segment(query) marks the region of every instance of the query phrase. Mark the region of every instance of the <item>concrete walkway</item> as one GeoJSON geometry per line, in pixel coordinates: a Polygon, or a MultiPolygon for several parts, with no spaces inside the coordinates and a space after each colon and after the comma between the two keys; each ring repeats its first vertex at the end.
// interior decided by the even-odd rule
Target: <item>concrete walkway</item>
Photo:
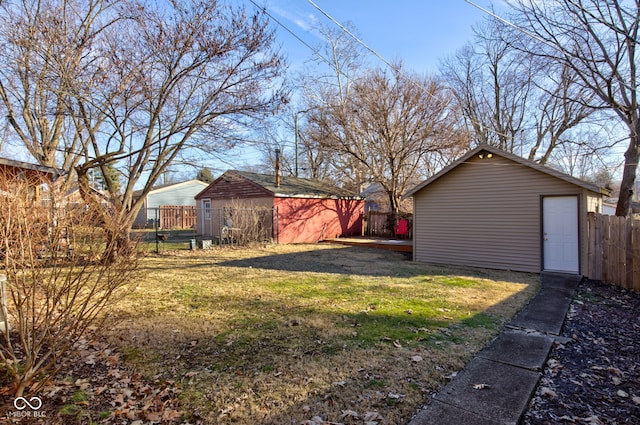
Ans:
{"type": "Polygon", "coordinates": [[[539,291],[524,308],[505,328],[502,333],[483,350],[412,419],[409,425],[494,425],[517,424],[525,410],[536,386],[551,349],[560,332],[574,293],[582,277],[574,275],[543,273],[541,277],[541,286],[539,291]]]}

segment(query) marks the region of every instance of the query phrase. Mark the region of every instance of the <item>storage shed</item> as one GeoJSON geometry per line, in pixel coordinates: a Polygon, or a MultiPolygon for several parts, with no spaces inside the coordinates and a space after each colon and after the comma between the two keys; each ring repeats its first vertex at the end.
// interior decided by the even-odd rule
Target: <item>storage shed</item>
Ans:
{"type": "MultiPolygon", "coordinates": [[[[272,175],[231,170],[226,172],[195,197],[199,211],[197,233],[203,237],[214,239],[223,233],[223,228],[231,229],[240,227],[238,210],[251,210],[260,214],[253,227],[260,227],[264,236],[278,243],[309,243],[336,237],[362,235],[364,206],[364,200],[355,193],[315,180],[292,177],[277,178],[272,175]]],[[[254,230],[244,225],[244,231],[254,230]]]]}
{"type": "Polygon", "coordinates": [[[414,197],[414,239],[413,256],[416,261],[531,272],[546,271],[583,274],[586,266],[586,234],[587,212],[602,212],[603,196],[608,194],[607,190],[493,147],[484,145],[472,150],[448,167],[409,191],[406,195],[414,197]]]}

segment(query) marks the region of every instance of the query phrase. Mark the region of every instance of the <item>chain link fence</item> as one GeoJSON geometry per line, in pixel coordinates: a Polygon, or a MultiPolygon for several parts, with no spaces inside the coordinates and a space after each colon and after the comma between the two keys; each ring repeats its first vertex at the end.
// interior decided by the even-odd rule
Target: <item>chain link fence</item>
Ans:
{"type": "Polygon", "coordinates": [[[148,243],[155,242],[157,252],[171,244],[183,244],[192,249],[205,249],[215,246],[238,246],[253,243],[278,243],[278,238],[276,233],[278,218],[277,209],[264,207],[248,208],[227,207],[221,208],[171,207],[160,207],[146,209],[146,229],[136,231],[136,235],[144,242],[148,243]]]}

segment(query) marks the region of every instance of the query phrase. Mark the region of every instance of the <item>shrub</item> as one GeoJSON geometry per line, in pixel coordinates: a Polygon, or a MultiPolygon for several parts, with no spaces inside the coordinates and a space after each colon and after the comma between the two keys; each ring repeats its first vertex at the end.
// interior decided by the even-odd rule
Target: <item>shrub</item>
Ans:
{"type": "Polygon", "coordinates": [[[109,229],[104,225],[96,225],[91,212],[81,203],[69,203],[50,183],[38,185],[37,190],[33,190],[34,183],[15,176],[0,175],[0,273],[7,276],[0,297],[0,359],[5,369],[10,391],[16,396],[37,391],[60,368],[59,360],[67,353],[90,326],[98,326],[107,318],[106,310],[110,304],[129,290],[137,263],[137,254],[112,255],[117,247],[106,236],[109,229]],[[37,194],[42,191],[47,194],[47,201],[43,202],[37,194]],[[108,257],[114,260],[108,263],[102,260],[108,257]]]}

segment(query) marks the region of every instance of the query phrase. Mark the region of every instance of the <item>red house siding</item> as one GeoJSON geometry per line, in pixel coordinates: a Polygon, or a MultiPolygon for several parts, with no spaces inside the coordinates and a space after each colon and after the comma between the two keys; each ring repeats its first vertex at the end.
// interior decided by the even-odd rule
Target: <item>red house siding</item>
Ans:
{"type": "Polygon", "coordinates": [[[277,209],[277,237],[278,243],[304,243],[317,242],[323,239],[344,236],[357,236],[362,235],[363,227],[364,200],[342,199],[289,198],[288,198],[274,198],[274,205],[277,209]]]}

